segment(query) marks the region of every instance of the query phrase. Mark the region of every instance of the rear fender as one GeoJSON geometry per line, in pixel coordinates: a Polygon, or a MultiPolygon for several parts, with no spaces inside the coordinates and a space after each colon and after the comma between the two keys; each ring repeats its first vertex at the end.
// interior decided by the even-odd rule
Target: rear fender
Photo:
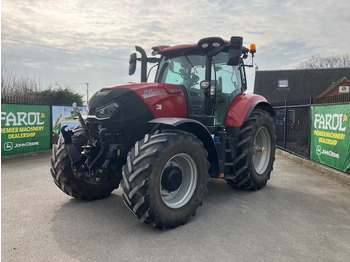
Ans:
{"type": "Polygon", "coordinates": [[[273,109],[266,99],[262,96],[254,94],[248,94],[242,93],[237,96],[231,104],[227,113],[225,121],[225,126],[230,127],[241,127],[245,120],[249,118],[251,114],[254,109],[260,109],[269,112],[271,116],[274,116],[274,111],[273,109]]]}
{"type": "Polygon", "coordinates": [[[150,124],[165,126],[170,126],[175,128],[181,130],[191,133],[197,137],[203,143],[204,147],[208,153],[208,159],[210,166],[209,173],[211,177],[219,177],[219,170],[218,157],[215,145],[212,136],[208,130],[203,124],[198,121],[192,119],[184,118],[157,118],[147,122],[150,124]]]}

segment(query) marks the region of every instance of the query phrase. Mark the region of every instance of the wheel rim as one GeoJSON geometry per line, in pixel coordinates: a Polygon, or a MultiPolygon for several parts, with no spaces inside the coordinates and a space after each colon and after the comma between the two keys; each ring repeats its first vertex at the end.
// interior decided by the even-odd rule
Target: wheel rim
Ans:
{"type": "Polygon", "coordinates": [[[197,167],[192,157],[184,153],[181,153],[174,156],[167,162],[162,171],[160,181],[160,191],[161,197],[163,201],[168,207],[176,209],[181,207],[188,203],[192,197],[195,191],[197,184],[197,180],[198,174],[197,167]],[[170,190],[164,187],[164,179],[168,179],[166,177],[167,169],[172,168],[180,171],[182,176],[181,181],[177,187],[170,190]]]}
{"type": "Polygon", "coordinates": [[[270,160],[271,140],[270,134],[268,130],[265,126],[261,127],[260,127],[256,134],[254,139],[253,152],[253,162],[255,170],[259,175],[262,175],[266,170],[268,166],[270,160]]]}

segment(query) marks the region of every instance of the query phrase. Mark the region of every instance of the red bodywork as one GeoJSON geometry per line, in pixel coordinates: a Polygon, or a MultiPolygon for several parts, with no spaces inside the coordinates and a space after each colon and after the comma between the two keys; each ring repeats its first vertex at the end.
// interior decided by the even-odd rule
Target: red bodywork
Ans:
{"type": "MultiPolygon", "coordinates": [[[[121,85],[111,87],[107,87],[104,89],[126,88],[135,92],[145,103],[155,118],[172,117],[183,118],[187,118],[187,107],[185,95],[181,87],[182,86],[172,84],[162,83],[140,83],[138,84],[133,83],[129,84],[121,85]]],[[[225,126],[240,127],[243,123],[247,114],[252,110],[255,105],[261,102],[267,103],[267,100],[263,97],[259,95],[240,93],[231,104],[228,111],[225,122],[225,126]]]]}
{"type": "Polygon", "coordinates": [[[121,85],[110,87],[104,89],[126,88],[131,90],[135,92],[145,103],[154,116],[155,118],[170,117],[187,118],[187,106],[185,96],[182,90],[181,86],[176,85],[172,84],[162,83],[138,83],[140,84],[130,83],[132,84],[121,85]]]}
{"type": "Polygon", "coordinates": [[[249,110],[252,110],[255,105],[261,102],[266,102],[267,104],[267,100],[263,97],[259,95],[254,94],[250,94],[240,93],[231,104],[228,111],[225,122],[225,126],[238,127],[242,125],[249,110]]]}
{"type": "MultiPolygon", "coordinates": [[[[120,85],[111,87],[107,87],[104,89],[111,89],[123,87],[134,91],[145,103],[155,118],[168,117],[174,117],[187,118],[187,107],[185,95],[180,86],[171,84],[159,83],[143,83],[137,84],[131,83],[133,84],[120,85]]],[[[225,126],[240,127],[243,123],[247,114],[252,110],[255,105],[261,102],[267,103],[267,100],[263,97],[259,95],[242,93],[237,96],[230,106],[225,121],[225,126]]]]}

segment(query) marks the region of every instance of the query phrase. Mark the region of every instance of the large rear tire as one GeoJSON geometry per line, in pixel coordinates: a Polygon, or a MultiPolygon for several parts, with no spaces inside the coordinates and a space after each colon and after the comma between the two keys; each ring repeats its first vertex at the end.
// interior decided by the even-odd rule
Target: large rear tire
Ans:
{"type": "MultiPolygon", "coordinates": [[[[64,140],[62,136],[60,136],[57,145],[53,147],[51,161],[51,174],[56,185],[66,194],[78,199],[87,200],[95,200],[104,198],[111,194],[114,189],[118,188],[120,181],[119,176],[112,179],[106,181],[100,184],[91,184],[81,179],[75,177],[71,166],[71,162],[66,150],[64,140]]],[[[87,138],[83,130],[82,129],[78,130],[75,130],[74,134],[72,137],[72,142],[76,147],[80,151],[81,146],[84,145],[87,140],[87,138]]]]}
{"type": "Polygon", "coordinates": [[[275,158],[275,136],[273,120],[268,112],[261,110],[255,109],[247,120],[243,124],[239,131],[237,149],[237,157],[235,161],[236,173],[231,177],[226,179],[228,184],[236,188],[255,190],[260,189],[265,186],[270,177],[270,175],[273,169],[273,165],[275,158]]]}
{"type": "Polygon", "coordinates": [[[151,135],[147,134],[143,140],[138,141],[128,155],[127,163],[123,168],[123,179],[121,184],[124,191],[123,194],[124,203],[134,215],[142,221],[155,227],[168,228],[173,228],[181,224],[185,224],[191,216],[195,215],[197,209],[202,203],[204,196],[207,191],[208,174],[209,164],[207,158],[207,154],[200,140],[190,133],[177,130],[169,130],[161,132],[157,132],[151,135]]]}

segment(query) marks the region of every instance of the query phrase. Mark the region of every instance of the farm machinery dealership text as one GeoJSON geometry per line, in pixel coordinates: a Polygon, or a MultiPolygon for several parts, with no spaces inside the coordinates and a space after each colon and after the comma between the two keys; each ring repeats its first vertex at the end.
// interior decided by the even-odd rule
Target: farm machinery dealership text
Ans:
{"type": "Polygon", "coordinates": [[[2,123],[1,132],[2,134],[6,134],[8,142],[4,143],[4,150],[9,151],[14,148],[25,147],[39,146],[39,141],[25,141],[27,142],[10,141],[16,139],[29,138],[33,138],[40,132],[44,131],[44,126],[45,122],[42,120],[45,118],[45,114],[40,112],[15,112],[17,113],[9,112],[1,112],[1,119],[2,123]]]}
{"type": "Polygon", "coordinates": [[[336,140],[345,140],[346,135],[345,134],[346,130],[346,126],[342,125],[349,120],[345,114],[315,114],[314,127],[314,135],[319,136],[319,143],[331,145],[337,145],[338,141],[336,140]],[[323,130],[317,130],[321,128],[323,130]]]}

